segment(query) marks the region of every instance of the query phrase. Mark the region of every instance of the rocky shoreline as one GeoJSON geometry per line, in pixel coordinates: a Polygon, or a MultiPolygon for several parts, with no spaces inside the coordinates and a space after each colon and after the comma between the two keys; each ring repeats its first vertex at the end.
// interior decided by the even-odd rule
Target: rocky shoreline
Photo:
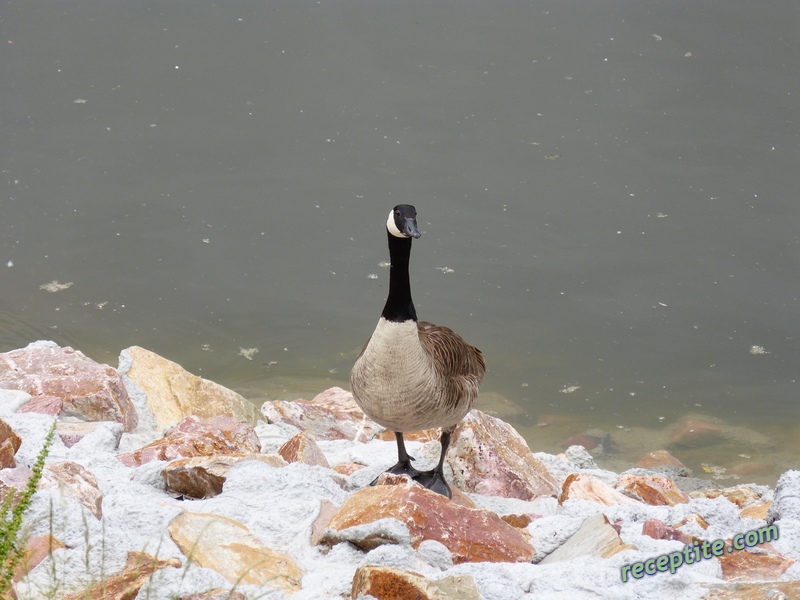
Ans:
{"type": "MultiPolygon", "coordinates": [[[[457,429],[446,462],[454,493],[452,502],[400,477],[384,476],[375,488],[368,483],[395,459],[393,436],[364,417],[347,391],[332,387],[310,400],[264,402],[260,409],[233,391],[191,374],[169,360],[136,346],[121,352],[119,369],[96,363],[78,351],[39,341],[25,348],[0,354],[0,496],[23,487],[53,422],[57,431],[38,490],[26,515],[26,565],[15,584],[18,598],[256,599],[424,598],[432,600],[484,600],[616,598],[741,599],[800,598],[800,471],[785,471],[775,488],[750,483],[726,488],[692,476],[666,452],[655,448],[647,467],[616,473],[599,468],[583,446],[573,445],[560,455],[533,452],[510,424],[474,409],[457,429]]],[[[431,431],[406,439],[421,469],[436,461],[439,432],[431,431]]]]}

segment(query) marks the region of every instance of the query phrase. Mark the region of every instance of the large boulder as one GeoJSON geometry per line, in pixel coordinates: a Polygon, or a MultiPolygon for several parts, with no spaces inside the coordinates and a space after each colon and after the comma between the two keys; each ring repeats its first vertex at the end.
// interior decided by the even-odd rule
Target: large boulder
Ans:
{"type": "Polygon", "coordinates": [[[33,397],[27,405],[20,406],[19,411],[43,412],[64,417],[73,417],[86,421],[115,421],[121,423],[125,431],[132,431],[138,423],[138,417],[120,376],[114,368],[96,362],[70,347],[60,347],[53,343],[43,343],[39,342],[20,349],[0,354],[0,388],[24,391],[33,397]]]}
{"type": "Polygon", "coordinates": [[[138,346],[133,346],[121,352],[120,363],[120,372],[145,393],[147,405],[155,418],[157,427],[162,430],[191,415],[200,417],[229,416],[237,420],[255,424],[257,413],[256,406],[237,393],[216,383],[191,374],[176,363],[138,346]]]}

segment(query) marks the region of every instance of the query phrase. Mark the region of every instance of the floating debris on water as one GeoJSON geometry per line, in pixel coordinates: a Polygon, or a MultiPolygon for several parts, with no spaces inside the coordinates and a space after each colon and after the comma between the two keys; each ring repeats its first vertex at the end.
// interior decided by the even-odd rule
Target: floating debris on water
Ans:
{"type": "Polygon", "coordinates": [[[253,355],[259,352],[259,348],[250,348],[246,349],[240,347],[238,354],[242,356],[248,360],[253,360],[253,355]]]}
{"type": "Polygon", "coordinates": [[[766,349],[762,346],[758,345],[752,345],[749,350],[750,354],[755,355],[759,355],[770,354],[770,352],[765,350],[766,349]]]}
{"type": "Polygon", "coordinates": [[[577,385],[573,385],[571,386],[567,386],[558,391],[561,393],[563,393],[567,394],[572,393],[576,391],[582,387],[577,385]]]}
{"type": "Polygon", "coordinates": [[[445,273],[453,273],[455,272],[454,269],[444,266],[446,267],[437,267],[435,268],[445,273]]]}
{"type": "Polygon", "coordinates": [[[61,283],[56,280],[51,282],[40,286],[40,289],[49,292],[53,293],[68,289],[75,283],[73,282],[61,283]]]}
{"type": "Polygon", "coordinates": [[[371,273],[367,275],[368,280],[369,279],[378,279],[378,275],[374,273],[371,273]]]}
{"type": "Polygon", "coordinates": [[[382,261],[378,263],[378,266],[383,268],[387,268],[391,266],[391,263],[386,261],[382,261]]]}

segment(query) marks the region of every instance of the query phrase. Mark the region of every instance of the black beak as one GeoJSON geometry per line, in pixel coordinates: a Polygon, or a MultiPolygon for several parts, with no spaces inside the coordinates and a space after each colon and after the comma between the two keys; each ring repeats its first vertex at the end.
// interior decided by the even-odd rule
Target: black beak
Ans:
{"type": "Polygon", "coordinates": [[[407,218],[404,225],[403,229],[403,233],[410,237],[412,237],[416,239],[421,237],[421,235],[417,228],[416,219],[414,218],[407,218]]]}

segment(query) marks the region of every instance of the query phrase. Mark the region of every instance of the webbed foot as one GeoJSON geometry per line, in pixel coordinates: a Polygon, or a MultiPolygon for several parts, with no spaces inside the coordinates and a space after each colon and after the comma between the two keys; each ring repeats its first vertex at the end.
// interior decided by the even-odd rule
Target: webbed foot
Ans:
{"type": "Polygon", "coordinates": [[[453,498],[450,488],[445,479],[443,472],[436,469],[429,471],[421,472],[417,475],[411,477],[416,481],[423,485],[425,488],[445,496],[449,499],[453,498]]]}

